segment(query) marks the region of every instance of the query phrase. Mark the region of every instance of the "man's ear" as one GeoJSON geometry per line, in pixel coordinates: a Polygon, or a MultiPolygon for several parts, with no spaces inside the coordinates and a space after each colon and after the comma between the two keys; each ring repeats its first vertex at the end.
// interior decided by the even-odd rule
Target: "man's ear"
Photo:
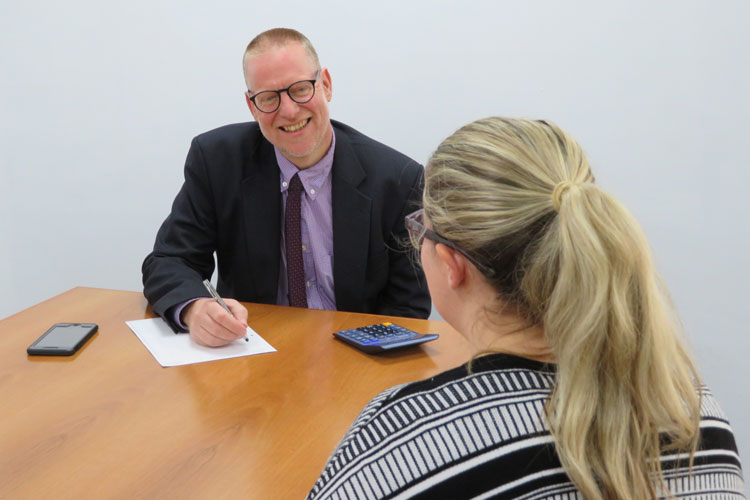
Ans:
{"type": "Polygon", "coordinates": [[[467,271],[465,258],[457,252],[445,245],[438,243],[436,246],[436,252],[443,268],[447,274],[449,286],[454,289],[461,285],[465,281],[467,271]]]}
{"type": "Polygon", "coordinates": [[[332,98],[332,82],[330,74],[327,68],[324,67],[321,71],[321,74],[319,78],[323,87],[324,95],[325,93],[326,100],[330,102],[332,98]]]}
{"type": "MultiPolygon", "coordinates": [[[[256,114],[255,108],[252,101],[251,100],[248,92],[245,92],[244,94],[247,105],[250,111],[254,118],[255,118],[255,112],[256,114]]],[[[257,122],[257,117],[256,120],[257,122]]]]}

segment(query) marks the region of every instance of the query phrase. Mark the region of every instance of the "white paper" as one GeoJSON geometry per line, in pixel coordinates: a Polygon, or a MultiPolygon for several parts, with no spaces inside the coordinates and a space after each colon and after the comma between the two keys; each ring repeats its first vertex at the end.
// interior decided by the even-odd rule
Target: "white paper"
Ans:
{"type": "Polygon", "coordinates": [[[277,351],[251,328],[247,328],[247,341],[240,339],[221,347],[207,347],[201,346],[191,340],[189,334],[175,334],[163,319],[159,318],[126,321],[126,323],[160,364],[165,367],[182,365],[273,352],[277,351]]]}

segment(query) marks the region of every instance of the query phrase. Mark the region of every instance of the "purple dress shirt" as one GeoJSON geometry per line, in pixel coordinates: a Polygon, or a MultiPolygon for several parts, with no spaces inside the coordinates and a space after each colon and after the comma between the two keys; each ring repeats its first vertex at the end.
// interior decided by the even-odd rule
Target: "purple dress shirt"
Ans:
{"type": "MultiPolygon", "coordinates": [[[[286,266],[284,219],[288,186],[288,182],[298,172],[304,189],[301,201],[301,226],[306,289],[307,293],[308,308],[315,309],[336,310],[336,305],[333,280],[333,237],[332,214],[332,166],[336,140],[334,131],[329,151],[317,163],[301,171],[274,146],[275,153],[280,172],[280,187],[283,203],[280,223],[281,231],[280,253],[281,257],[277,296],[277,305],[289,305],[286,266]]],[[[181,311],[198,298],[184,302],[174,308],[174,319],[178,326],[187,331],[187,327],[181,320],[181,311]]]]}
{"type": "Polygon", "coordinates": [[[283,202],[280,225],[281,231],[280,253],[281,257],[277,296],[277,305],[288,305],[288,284],[286,266],[285,237],[284,219],[288,187],[288,183],[294,175],[298,173],[304,189],[301,201],[301,224],[303,257],[308,308],[314,309],[335,310],[336,306],[333,279],[333,237],[332,214],[332,168],[335,145],[335,132],[328,151],[319,162],[301,171],[274,147],[275,152],[280,171],[280,186],[283,202]]]}

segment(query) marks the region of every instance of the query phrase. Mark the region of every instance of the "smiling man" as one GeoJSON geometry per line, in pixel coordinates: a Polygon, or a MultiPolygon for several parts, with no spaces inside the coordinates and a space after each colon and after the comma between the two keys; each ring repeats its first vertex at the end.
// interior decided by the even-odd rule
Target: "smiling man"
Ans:
{"type": "Polygon", "coordinates": [[[185,165],[185,181],[157,235],[153,251],[143,262],[144,294],[154,308],[177,331],[188,331],[197,343],[217,347],[244,336],[248,312],[236,301],[243,301],[422,318],[429,316],[430,301],[422,272],[411,261],[402,244],[407,238],[403,216],[419,208],[424,168],[406,156],[329,117],[328,104],[332,97],[332,80],[328,69],[321,66],[315,49],[305,36],[294,30],[279,28],[260,33],[248,46],[243,57],[247,104],[256,122],[228,125],[194,137],[185,165]],[[231,315],[209,296],[202,283],[214,273],[214,252],[218,266],[218,292],[226,298],[231,315]]]}

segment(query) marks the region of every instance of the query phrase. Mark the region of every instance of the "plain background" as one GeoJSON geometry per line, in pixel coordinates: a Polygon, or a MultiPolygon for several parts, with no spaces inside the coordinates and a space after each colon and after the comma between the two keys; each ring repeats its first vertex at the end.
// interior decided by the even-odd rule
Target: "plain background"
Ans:
{"type": "Polygon", "coordinates": [[[91,0],[22,2],[0,1],[0,277],[0,319],[75,286],[141,290],[140,267],[181,183],[184,159],[192,136],[217,126],[252,119],[244,103],[241,58],[245,46],[256,33],[275,26],[296,27],[311,39],[333,78],[332,116],[424,163],[440,141],[464,123],[493,114],[551,119],[576,137],[587,151],[599,183],[626,203],[644,227],[709,385],[718,395],[733,424],[745,463],[750,456],[750,348],[744,311],[750,293],[748,201],[750,197],[750,166],[746,135],[750,124],[750,29],[750,4],[746,0],[528,1],[383,1],[370,3],[290,0],[283,2],[140,0],[111,3],[91,0]]]}

